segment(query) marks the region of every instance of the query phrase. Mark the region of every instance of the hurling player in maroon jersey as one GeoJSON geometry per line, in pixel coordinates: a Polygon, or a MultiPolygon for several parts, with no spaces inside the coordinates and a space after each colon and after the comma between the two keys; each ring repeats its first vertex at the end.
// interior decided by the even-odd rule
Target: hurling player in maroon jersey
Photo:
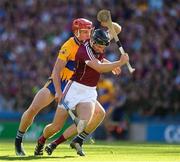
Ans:
{"type": "MultiPolygon", "coordinates": [[[[76,65],[75,72],[70,81],[65,88],[64,92],[64,96],[63,100],[70,109],[75,110],[78,117],[79,118],[87,121],[87,125],[91,121],[95,106],[95,101],[96,103],[97,97],[96,86],[100,77],[100,74],[103,73],[112,71],[115,67],[120,67],[128,62],[129,58],[127,54],[121,56],[119,60],[114,62],[108,62],[104,57],[105,48],[109,45],[110,39],[108,33],[105,31],[100,29],[96,29],[93,33],[90,40],[84,43],[86,44],[80,46],[76,55],[75,60],[76,65]]],[[[68,116],[66,109],[62,103],[60,102],[57,109],[53,122],[58,121],[60,115],[58,109],[63,109],[64,111],[62,120],[65,122],[68,116]]],[[[44,128],[43,135],[48,131],[44,128]]],[[[48,130],[49,129],[53,129],[53,126],[49,126],[48,130]]]]}

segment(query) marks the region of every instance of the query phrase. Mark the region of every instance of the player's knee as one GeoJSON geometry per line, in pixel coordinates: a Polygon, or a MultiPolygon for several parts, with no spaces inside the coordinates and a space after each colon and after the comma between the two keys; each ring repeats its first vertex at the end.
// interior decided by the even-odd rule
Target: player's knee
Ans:
{"type": "Polygon", "coordinates": [[[38,113],[40,108],[38,108],[40,107],[35,105],[33,106],[31,105],[26,112],[29,116],[34,116],[38,113]]]}

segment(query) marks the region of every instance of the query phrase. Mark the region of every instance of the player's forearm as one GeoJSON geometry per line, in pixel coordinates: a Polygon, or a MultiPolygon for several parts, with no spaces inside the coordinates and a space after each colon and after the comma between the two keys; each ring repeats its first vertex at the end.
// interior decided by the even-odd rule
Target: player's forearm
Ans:
{"type": "Polygon", "coordinates": [[[123,64],[124,63],[120,60],[118,61],[106,63],[103,63],[99,64],[97,68],[100,73],[110,72],[111,71],[115,68],[119,66],[121,67],[123,64]]]}
{"type": "Polygon", "coordinates": [[[53,70],[52,77],[53,81],[56,93],[61,93],[62,92],[60,86],[61,88],[60,81],[59,72],[57,68],[55,66],[53,70]]]}
{"type": "Polygon", "coordinates": [[[66,64],[67,63],[59,59],[57,59],[53,69],[53,76],[52,74],[53,81],[55,88],[56,93],[60,94],[61,93],[62,93],[61,89],[61,85],[60,78],[61,80],[60,76],[60,73],[65,66],[66,64]]]}
{"type": "Polygon", "coordinates": [[[121,60],[113,62],[109,62],[107,60],[107,62],[105,61],[102,63],[96,59],[90,61],[86,61],[86,64],[92,68],[100,73],[110,72],[111,71],[115,68],[119,66],[121,66],[125,63],[121,61],[121,60]]]}

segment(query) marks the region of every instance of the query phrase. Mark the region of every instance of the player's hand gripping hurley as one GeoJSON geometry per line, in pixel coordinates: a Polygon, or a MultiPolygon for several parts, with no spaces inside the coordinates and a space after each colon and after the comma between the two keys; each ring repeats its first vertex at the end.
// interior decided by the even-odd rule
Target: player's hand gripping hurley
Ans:
{"type": "MultiPolygon", "coordinates": [[[[117,44],[122,55],[126,54],[125,53],[125,52],[119,39],[114,29],[112,22],[111,15],[109,10],[100,10],[97,15],[97,17],[98,21],[103,22],[105,25],[106,23],[106,25],[111,33],[112,33],[113,38],[115,39],[116,43],[117,44]]],[[[132,73],[136,70],[135,69],[131,67],[130,63],[128,61],[127,65],[128,69],[130,72],[131,73],[132,73]]]]}

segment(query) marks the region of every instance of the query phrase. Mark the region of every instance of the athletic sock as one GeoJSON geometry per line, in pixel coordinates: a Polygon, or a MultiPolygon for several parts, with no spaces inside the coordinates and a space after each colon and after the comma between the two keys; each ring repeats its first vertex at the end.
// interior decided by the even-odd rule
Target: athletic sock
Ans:
{"type": "Polygon", "coordinates": [[[43,135],[39,137],[38,142],[38,143],[43,144],[45,144],[46,139],[43,135]]]}
{"type": "Polygon", "coordinates": [[[89,134],[84,131],[83,132],[79,134],[79,135],[75,137],[73,141],[76,142],[78,142],[81,146],[83,143],[83,142],[89,134]]]}
{"type": "Polygon", "coordinates": [[[57,145],[60,145],[58,144],[65,142],[63,141],[67,141],[66,140],[62,134],[60,137],[52,142],[53,143],[57,145]]]}
{"type": "Polygon", "coordinates": [[[22,132],[18,130],[17,133],[16,137],[16,141],[20,142],[21,144],[22,140],[23,137],[25,133],[26,132],[22,132]]]}

